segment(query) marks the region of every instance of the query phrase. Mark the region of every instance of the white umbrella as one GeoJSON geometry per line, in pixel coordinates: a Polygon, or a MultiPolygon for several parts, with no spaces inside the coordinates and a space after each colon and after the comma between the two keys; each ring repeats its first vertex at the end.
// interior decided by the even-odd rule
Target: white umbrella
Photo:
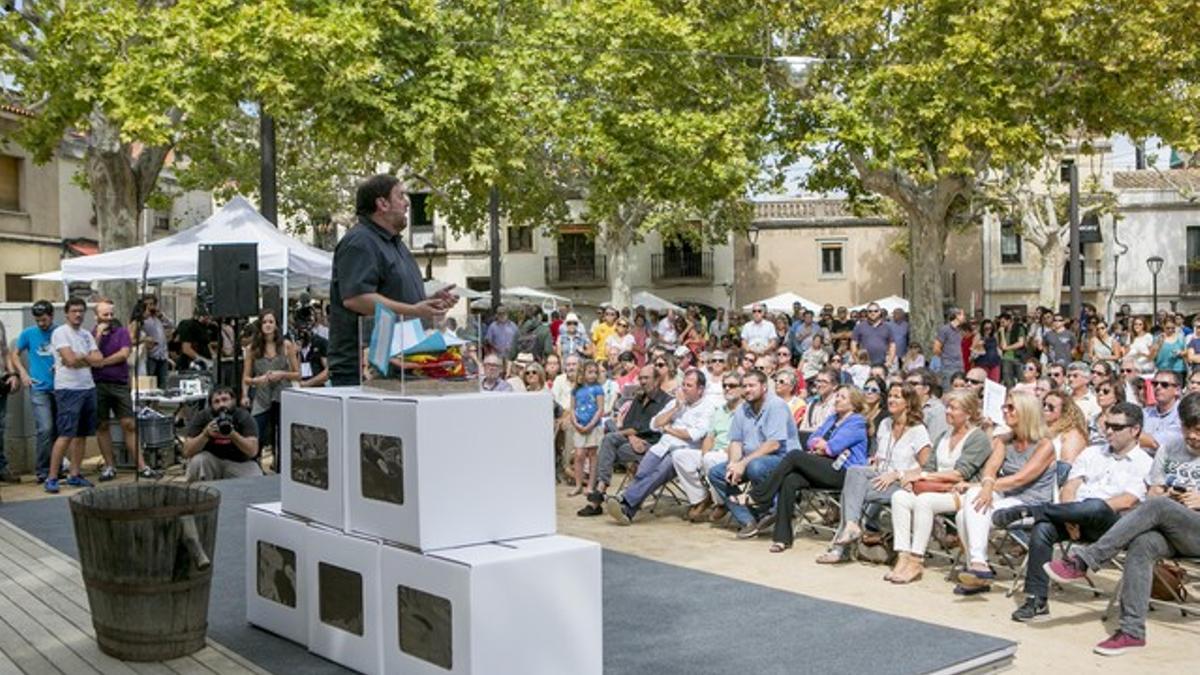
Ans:
{"type": "Polygon", "coordinates": [[[570,302],[570,299],[565,297],[523,286],[508,288],[502,288],[500,295],[503,297],[521,300],[530,300],[535,301],[552,300],[558,303],[563,303],[570,302]]]}
{"type": "MultiPolygon", "coordinates": [[[[898,308],[908,314],[910,305],[906,299],[895,295],[891,295],[874,301],[880,308],[889,313],[898,308]]],[[[861,311],[866,309],[870,302],[849,309],[852,311],[861,311]]]]}
{"type": "Polygon", "coordinates": [[[684,308],[649,292],[642,291],[634,294],[631,299],[631,303],[633,307],[644,306],[647,310],[658,311],[662,311],[673,310],[679,312],[683,312],[684,308]]]}
{"type": "Polygon", "coordinates": [[[786,313],[790,313],[795,303],[800,303],[804,309],[818,313],[823,309],[821,305],[799,295],[791,292],[785,292],[778,295],[745,305],[743,309],[747,311],[752,310],[754,306],[760,304],[765,305],[768,311],[778,313],[782,312],[786,313]]]}
{"type": "MultiPolygon", "coordinates": [[[[453,291],[458,296],[467,300],[473,300],[488,297],[489,294],[476,291],[463,286],[456,286],[453,291]]],[[[424,282],[424,289],[427,296],[430,296],[443,288],[450,285],[449,282],[442,281],[437,279],[431,279],[424,282]]]]}

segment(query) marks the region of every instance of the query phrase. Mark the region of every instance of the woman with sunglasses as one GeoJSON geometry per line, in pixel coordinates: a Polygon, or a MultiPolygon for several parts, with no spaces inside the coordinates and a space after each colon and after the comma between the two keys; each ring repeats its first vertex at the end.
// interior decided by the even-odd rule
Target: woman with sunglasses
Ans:
{"type": "Polygon", "coordinates": [[[869,455],[873,456],[876,452],[875,439],[876,432],[881,422],[888,417],[889,413],[883,394],[887,387],[886,381],[877,377],[871,377],[865,384],[862,390],[864,398],[864,410],[863,415],[868,425],[869,455]]]}
{"type": "Polygon", "coordinates": [[[616,366],[620,355],[633,349],[636,340],[630,332],[630,326],[628,318],[620,317],[615,324],[615,331],[606,338],[605,349],[609,366],[616,366]]]}
{"type": "MultiPolygon", "coordinates": [[[[928,432],[923,422],[923,413],[918,395],[912,386],[896,382],[887,388],[887,408],[889,416],[882,421],[875,436],[876,451],[865,466],[854,466],[846,469],[841,501],[841,525],[828,550],[816,560],[820,564],[831,564],[848,560],[848,546],[862,537],[862,528],[859,522],[868,503],[889,503],[893,493],[900,488],[900,481],[909,470],[918,469],[928,458],[931,451],[931,443],[928,432]]],[[[884,579],[893,580],[894,575],[907,567],[898,564],[884,579]]]]}
{"type": "Polygon", "coordinates": [[[1146,318],[1139,316],[1134,316],[1131,323],[1130,343],[1125,353],[1126,357],[1132,358],[1135,365],[1140,373],[1144,375],[1152,375],[1154,368],[1154,358],[1152,354],[1152,349],[1154,345],[1154,338],[1147,328],[1146,318]]]}
{"type": "Polygon", "coordinates": [[[1103,444],[1108,441],[1101,423],[1109,411],[1116,403],[1125,402],[1125,388],[1115,375],[1093,386],[1095,387],[1097,403],[1100,407],[1101,411],[1094,422],[1090,425],[1088,431],[1089,445],[1103,444]]]}
{"type": "Polygon", "coordinates": [[[1010,391],[1037,394],[1037,383],[1042,374],[1041,365],[1037,358],[1031,357],[1025,360],[1022,367],[1020,381],[1013,385],[1010,391]]]}
{"type": "Polygon", "coordinates": [[[866,423],[862,416],[863,400],[860,391],[844,384],[835,392],[833,413],[810,435],[804,449],[790,451],[766,480],[754,486],[748,496],[742,495],[752,503],[764,505],[776,503],[776,515],[771,552],[781,552],[792,547],[794,533],[792,522],[795,504],[802,490],[814,488],[839,490],[843,487],[846,468],[867,464],[866,423]]]}
{"type": "Polygon", "coordinates": [[[677,364],[673,356],[669,354],[663,354],[656,357],[653,363],[656,373],[661,379],[661,389],[670,396],[674,396],[679,386],[677,364]]]}
{"type": "Polygon", "coordinates": [[[1093,364],[1102,363],[1111,364],[1119,361],[1124,354],[1124,350],[1120,343],[1108,333],[1108,324],[1101,319],[1096,321],[1094,328],[1086,345],[1085,359],[1093,364]]]}
{"type": "Polygon", "coordinates": [[[1056,474],[1054,452],[1043,417],[1040,403],[1035,397],[1020,393],[1010,393],[1003,407],[1004,422],[1012,432],[1008,439],[997,438],[992,441],[992,452],[980,475],[980,483],[966,491],[962,505],[956,517],[957,529],[970,558],[966,569],[960,574],[956,594],[969,595],[990,590],[991,581],[995,575],[988,563],[988,545],[994,510],[1013,506],[1043,504],[1052,500],[1056,474]]]}
{"type": "Polygon", "coordinates": [[[774,389],[775,394],[787,404],[795,424],[799,425],[803,421],[806,411],[807,403],[804,397],[798,395],[795,371],[789,368],[783,368],[774,373],[773,377],[774,389]]]}

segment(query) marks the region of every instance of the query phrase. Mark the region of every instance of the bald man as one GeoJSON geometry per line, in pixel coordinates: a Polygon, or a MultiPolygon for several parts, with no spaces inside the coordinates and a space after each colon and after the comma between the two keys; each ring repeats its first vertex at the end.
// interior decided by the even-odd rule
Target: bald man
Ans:
{"type": "Polygon", "coordinates": [[[117,475],[110,430],[110,419],[115,417],[122,428],[125,446],[137,457],[138,469],[144,478],[157,478],[161,476],[146,467],[138,449],[137,433],[130,392],[128,360],[131,352],[131,338],[128,330],[115,319],[113,302],[102,298],[93,306],[96,322],[93,334],[102,357],[101,363],[91,369],[96,388],[97,443],[106,464],[99,477],[101,481],[112,480],[117,475]]]}

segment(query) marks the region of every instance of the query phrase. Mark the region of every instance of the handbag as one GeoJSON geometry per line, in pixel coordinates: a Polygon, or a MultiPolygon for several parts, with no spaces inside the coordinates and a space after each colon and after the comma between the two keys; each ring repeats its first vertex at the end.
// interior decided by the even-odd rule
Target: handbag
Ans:
{"type": "Polygon", "coordinates": [[[911,483],[914,494],[918,495],[929,492],[940,493],[950,492],[954,487],[954,483],[941,481],[925,480],[916,480],[911,483]]]}
{"type": "Polygon", "coordinates": [[[1151,595],[1153,599],[1172,602],[1187,601],[1188,593],[1186,586],[1187,571],[1181,566],[1174,562],[1166,560],[1159,560],[1153,570],[1151,595]]]}

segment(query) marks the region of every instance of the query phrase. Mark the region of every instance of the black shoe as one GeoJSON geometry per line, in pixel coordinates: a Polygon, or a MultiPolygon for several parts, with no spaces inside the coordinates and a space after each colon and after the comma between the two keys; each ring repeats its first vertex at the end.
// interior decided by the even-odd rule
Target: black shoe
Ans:
{"type": "Polygon", "coordinates": [[[757,521],[752,521],[742,526],[739,530],[736,535],[738,539],[749,539],[757,537],[760,531],[757,521]]]}
{"type": "Polygon", "coordinates": [[[776,512],[770,512],[760,518],[757,522],[757,529],[760,531],[766,531],[772,528],[776,521],[776,512]]]}
{"type": "Polygon", "coordinates": [[[1022,622],[1035,622],[1049,617],[1048,602],[1044,599],[1040,599],[1033,596],[1027,596],[1025,603],[1014,612],[1011,617],[1013,621],[1022,622]]]}
{"type": "Polygon", "coordinates": [[[598,516],[604,513],[603,509],[599,504],[590,503],[577,511],[577,516],[584,517],[589,517],[598,516]]]}
{"type": "Polygon", "coordinates": [[[1028,507],[1024,506],[1017,506],[1015,507],[1001,509],[994,511],[992,517],[993,526],[997,528],[1006,528],[1015,523],[1024,519],[1033,517],[1028,507]]]}
{"type": "Polygon", "coordinates": [[[595,505],[599,508],[605,500],[605,493],[597,491],[587,493],[586,498],[588,502],[595,505]]]}

